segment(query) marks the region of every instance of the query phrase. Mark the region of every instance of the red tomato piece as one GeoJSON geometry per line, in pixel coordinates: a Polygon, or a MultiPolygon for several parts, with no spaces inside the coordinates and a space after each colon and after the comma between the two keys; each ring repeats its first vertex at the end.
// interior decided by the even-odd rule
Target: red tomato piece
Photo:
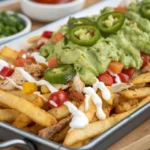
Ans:
{"type": "Polygon", "coordinates": [[[129,76],[123,73],[121,73],[117,75],[120,77],[121,82],[126,83],[129,81],[129,76]]]}
{"type": "Polygon", "coordinates": [[[123,73],[129,76],[130,79],[132,77],[134,73],[134,69],[132,68],[128,68],[130,69],[123,69],[122,73],[123,73]]]}
{"type": "Polygon", "coordinates": [[[55,58],[51,58],[48,62],[48,66],[49,68],[53,68],[57,66],[57,59],[55,58]]]}
{"type": "Polygon", "coordinates": [[[11,76],[14,71],[14,69],[7,67],[3,67],[1,71],[0,70],[0,75],[5,78],[6,77],[7,77],[11,76]]]}
{"type": "Polygon", "coordinates": [[[25,56],[26,57],[27,56],[27,52],[25,50],[21,50],[19,53],[17,58],[23,58],[25,56]]]}
{"type": "Polygon", "coordinates": [[[150,56],[149,56],[146,54],[142,52],[141,55],[143,61],[142,68],[143,68],[148,65],[148,64],[150,60],[150,56]]]}
{"type": "Polygon", "coordinates": [[[127,8],[128,7],[117,7],[113,9],[115,10],[113,11],[118,12],[126,12],[127,8]]]}
{"type": "Polygon", "coordinates": [[[52,37],[53,32],[51,31],[44,31],[42,35],[43,37],[48,38],[48,39],[52,37]]]}
{"type": "Polygon", "coordinates": [[[24,67],[26,64],[27,66],[27,64],[26,60],[22,58],[18,58],[17,60],[16,58],[15,65],[15,66],[20,67],[24,67]]]}
{"type": "Polygon", "coordinates": [[[55,44],[60,41],[64,38],[64,36],[61,32],[57,32],[52,39],[52,43],[55,44]]]}
{"type": "Polygon", "coordinates": [[[36,63],[36,61],[34,57],[27,55],[27,58],[26,59],[28,64],[36,63]]]}
{"type": "Polygon", "coordinates": [[[62,91],[57,91],[59,92],[52,93],[49,98],[48,101],[48,106],[52,108],[55,108],[60,106],[63,105],[64,102],[68,100],[68,96],[66,92],[62,91]]]}
{"type": "Polygon", "coordinates": [[[111,86],[113,83],[113,79],[111,75],[110,76],[107,72],[103,74],[101,74],[97,77],[99,81],[103,82],[106,86],[111,86]]]}

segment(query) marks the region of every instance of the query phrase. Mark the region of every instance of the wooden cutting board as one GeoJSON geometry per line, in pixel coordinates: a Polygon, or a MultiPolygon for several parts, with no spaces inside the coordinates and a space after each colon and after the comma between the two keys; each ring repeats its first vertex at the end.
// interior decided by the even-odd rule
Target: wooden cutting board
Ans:
{"type": "MultiPolygon", "coordinates": [[[[145,122],[140,126],[127,135],[119,141],[110,147],[108,150],[150,150],[150,118],[149,120],[145,122]]],[[[17,3],[10,6],[0,7],[0,10],[7,10],[20,11],[18,2],[17,3]]],[[[36,21],[32,21],[33,24],[32,29],[33,30],[45,25],[47,24],[45,23],[38,22],[36,21]]],[[[101,1],[99,0],[86,0],[86,4],[85,7],[87,7],[95,3],[101,1]]],[[[10,148],[8,149],[4,149],[7,150],[18,150],[14,148],[10,148]]]]}

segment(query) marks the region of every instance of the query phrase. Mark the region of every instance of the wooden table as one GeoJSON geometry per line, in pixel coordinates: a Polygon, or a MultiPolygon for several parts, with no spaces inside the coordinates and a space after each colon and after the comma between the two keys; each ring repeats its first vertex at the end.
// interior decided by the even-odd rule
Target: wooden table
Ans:
{"type": "MultiPolygon", "coordinates": [[[[149,120],[145,122],[140,126],[127,135],[119,141],[110,147],[108,150],[150,150],[150,118],[149,120]]],[[[11,10],[20,11],[18,2],[17,3],[10,6],[0,8],[0,10],[11,10]]],[[[46,25],[46,23],[36,22],[38,21],[32,21],[33,25],[32,30],[36,29],[42,26],[46,25]]],[[[86,7],[87,7],[101,0],[86,0],[85,8],[86,7]]],[[[13,149],[8,149],[11,150],[13,149]]]]}

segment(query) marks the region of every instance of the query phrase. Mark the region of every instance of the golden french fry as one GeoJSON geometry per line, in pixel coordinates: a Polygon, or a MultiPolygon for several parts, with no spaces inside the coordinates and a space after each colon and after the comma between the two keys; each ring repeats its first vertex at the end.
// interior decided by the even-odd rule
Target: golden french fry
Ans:
{"type": "Polygon", "coordinates": [[[44,110],[38,107],[22,98],[15,96],[9,93],[5,92],[1,90],[0,91],[0,103],[2,103],[8,105],[8,106],[17,110],[31,118],[33,121],[41,125],[42,126],[48,127],[49,126],[56,124],[57,122],[55,118],[44,110]]]}
{"type": "Polygon", "coordinates": [[[79,148],[89,143],[90,141],[90,139],[84,141],[82,141],[68,147],[73,148],[79,148]]]}
{"type": "Polygon", "coordinates": [[[13,122],[20,114],[17,110],[11,109],[0,109],[0,121],[13,122]]]}
{"type": "MultiPolygon", "coordinates": [[[[12,125],[19,128],[24,128],[25,127],[32,122],[32,119],[24,114],[22,114],[24,113],[20,114],[20,116],[14,121],[12,125]]],[[[44,103],[45,104],[44,100],[40,97],[38,97],[34,100],[33,101],[32,103],[36,106],[41,107],[39,108],[43,107],[44,103]]]]}
{"type": "Polygon", "coordinates": [[[127,90],[120,92],[120,94],[121,96],[126,98],[129,99],[134,99],[138,98],[138,99],[146,97],[149,95],[150,95],[150,87],[145,87],[141,88],[133,90],[127,90]]]}
{"type": "Polygon", "coordinates": [[[150,72],[146,73],[145,73],[138,76],[133,79],[132,82],[134,84],[138,84],[149,83],[150,81],[150,72]]]}
{"type": "Polygon", "coordinates": [[[41,35],[37,35],[37,36],[30,37],[27,41],[29,43],[33,43],[37,41],[43,37],[41,35]]]}
{"type": "Polygon", "coordinates": [[[68,108],[64,105],[61,106],[56,108],[53,108],[51,109],[47,112],[56,118],[58,120],[64,119],[66,117],[71,113],[69,112],[68,108]]]}
{"type": "Polygon", "coordinates": [[[64,129],[52,136],[51,140],[57,142],[62,142],[65,138],[70,128],[69,126],[66,126],[64,129]]]}
{"type": "Polygon", "coordinates": [[[131,110],[127,112],[117,115],[113,115],[113,116],[108,118],[104,120],[98,121],[90,124],[84,128],[82,129],[75,129],[69,132],[68,133],[63,143],[64,146],[70,146],[81,141],[82,141],[93,138],[97,136],[105,131],[120,121],[140,107],[149,102],[150,102],[150,96],[148,96],[148,97],[141,101],[136,108],[134,108],[131,110]]]}
{"type": "Polygon", "coordinates": [[[10,59],[15,60],[16,60],[17,57],[19,52],[16,51],[6,46],[5,47],[4,46],[0,52],[0,54],[10,59]]]}
{"type": "Polygon", "coordinates": [[[30,94],[25,94],[23,91],[19,90],[15,90],[11,91],[8,91],[9,93],[22,98],[27,100],[31,102],[36,98],[37,98],[37,95],[32,93],[30,94]]]}
{"type": "Polygon", "coordinates": [[[88,103],[88,107],[89,105],[87,112],[85,109],[85,103],[83,103],[79,106],[79,110],[83,112],[86,116],[88,118],[89,122],[91,122],[96,112],[96,107],[91,98],[89,98],[88,103]]]}
{"type": "Polygon", "coordinates": [[[0,103],[0,109],[6,109],[11,108],[6,105],[2,103],[0,103]]]}

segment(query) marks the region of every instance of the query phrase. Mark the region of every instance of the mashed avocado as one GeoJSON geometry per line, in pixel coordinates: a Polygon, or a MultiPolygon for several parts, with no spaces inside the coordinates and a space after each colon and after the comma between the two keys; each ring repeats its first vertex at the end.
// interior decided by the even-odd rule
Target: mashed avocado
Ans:
{"type": "MultiPolygon", "coordinates": [[[[50,41],[45,45],[41,48],[41,55],[48,59],[53,58],[51,57],[56,57],[58,61],[62,64],[73,64],[75,69],[79,74],[82,80],[87,84],[91,85],[95,81],[95,77],[102,73],[103,73],[107,70],[108,66],[111,61],[117,61],[121,62],[124,66],[124,68],[131,68],[140,69],[142,65],[142,59],[140,53],[140,51],[150,54],[150,21],[141,17],[136,11],[131,11],[131,7],[130,10],[126,12],[126,19],[124,24],[120,30],[115,34],[113,34],[104,38],[100,38],[97,43],[92,46],[82,46],[75,44],[69,39],[66,44],[65,39],[64,39],[53,45],[50,41]]],[[[64,35],[68,36],[69,29],[66,24],[65,26],[61,27],[59,31],[63,33],[64,35]]],[[[76,36],[82,36],[83,39],[90,38],[89,34],[84,34],[85,31],[79,30],[76,36]]],[[[112,9],[107,9],[107,11],[112,11],[112,9]]],[[[136,9],[140,6],[135,5],[136,9]]],[[[102,12],[105,13],[106,10],[102,12]]]]}

